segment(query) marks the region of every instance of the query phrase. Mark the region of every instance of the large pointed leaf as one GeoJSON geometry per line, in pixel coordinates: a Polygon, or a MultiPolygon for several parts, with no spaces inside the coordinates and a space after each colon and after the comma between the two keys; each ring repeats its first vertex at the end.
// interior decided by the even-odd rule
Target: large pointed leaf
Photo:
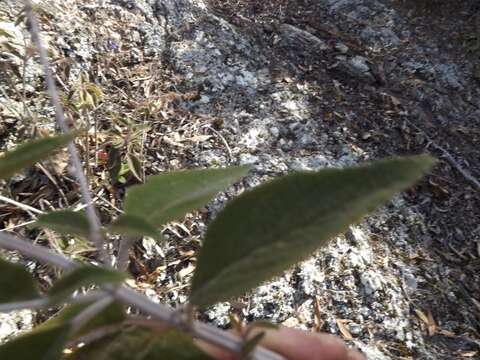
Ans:
{"type": "Polygon", "coordinates": [[[152,225],[142,218],[136,216],[130,215],[122,215],[112,223],[109,228],[112,232],[124,235],[136,237],[139,236],[148,236],[154,238],[158,240],[162,238],[161,233],[152,225]]]}
{"type": "Polygon", "coordinates": [[[174,331],[170,331],[162,333],[158,333],[148,330],[137,328],[128,329],[100,339],[77,350],[69,359],[74,360],[89,360],[93,359],[98,360],[212,360],[212,358],[195,346],[190,336],[174,331]]]}
{"type": "Polygon", "coordinates": [[[410,186],[432,167],[434,160],[426,155],[406,158],[397,158],[376,162],[365,166],[342,169],[328,169],[315,173],[295,173],[259,186],[231,201],[208,228],[203,247],[200,252],[192,286],[191,300],[195,305],[203,306],[242,295],[247,291],[287,269],[299,261],[309,256],[320,246],[336,235],[346,230],[349,225],[359,221],[365,215],[390,199],[393,194],[410,186]]]}
{"type": "Polygon", "coordinates": [[[68,339],[69,333],[69,324],[61,324],[42,329],[35,330],[31,332],[22,335],[0,346],[0,359],[4,360],[59,360],[62,358],[63,348],[68,339]]]}
{"type": "MultiPolygon", "coordinates": [[[[125,320],[126,314],[123,305],[118,302],[113,302],[100,312],[93,318],[87,322],[72,334],[72,337],[81,336],[91,331],[101,327],[119,324],[125,320]]],[[[48,327],[57,326],[71,321],[84,310],[89,306],[93,304],[93,301],[89,302],[72,304],[66,306],[56,315],[40,325],[36,329],[42,329],[48,327]]]]}
{"type": "Polygon", "coordinates": [[[168,222],[182,217],[189,212],[208,203],[216,194],[244,176],[248,173],[249,167],[229,167],[231,168],[177,171],[149,177],[145,184],[131,187],[127,192],[125,203],[125,212],[129,215],[140,217],[152,224],[157,228],[168,222]]]}
{"type": "Polygon", "coordinates": [[[41,215],[38,218],[36,224],[42,227],[45,227],[55,231],[61,234],[66,234],[79,236],[84,238],[88,238],[90,228],[88,220],[86,216],[83,212],[76,212],[68,210],[60,210],[41,215]]]}
{"type": "Polygon", "coordinates": [[[126,278],[126,274],[106,268],[83,265],[76,268],[59,279],[52,287],[48,295],[52,298],[52,302],[56,302],[64,299],[71,295],[76,290],[84,286],[99,285],[113,283],[121,283],[126,278]]]}
{"type": "Polygon", "coordinates": [[[0,259],[0,303],[14,302],[21,301],[32,300],[39,297],[39,294],[34,280],[31,274],[19,264],[16,264],[0,259]]]}
{"type": "Polygon", "coordinates": [[[46,158],[51,155],[56,151],[64,146],[76,136],[76,132],[55,137],[50,137],[34,140],[18,146],[15,150],[5,153],[0,159],[0,179],[7,179],[19,171],[32,165],[41,160],[46,158]]]}

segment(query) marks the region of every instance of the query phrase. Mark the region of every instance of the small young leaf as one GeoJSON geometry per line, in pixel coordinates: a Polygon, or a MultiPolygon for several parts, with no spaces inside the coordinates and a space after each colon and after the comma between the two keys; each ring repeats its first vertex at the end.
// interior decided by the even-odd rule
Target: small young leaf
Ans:
{"type": "Polygon", "coordinates": [[[148,236],[158,240],[162,239],[162,234],[149,223],[142,218],[131,215],[121,215],[111,224],[109,228],[112,232],[125,235],[132,236],[148,236]]]}
{"type": "Polygon", "coordinates": [[[83,265],[76,268],[59,279],[52,287],[48,295],[52,298],[52,302],[56,302],[64,299],[72,294],[76,290],[84,286],[108,284],[109,283],[121,283],[126,278],[126,274],[105,268],[87,265],[83,265]]]}
{"type": "Polygon", "coordinates": [[[140,160],[135,155],[131,154],[127,154],[126,159],[127,157],[127,161],[129,168],[130,172],[134,175],[137,180],[142,181],[143,181],[142,174],[142,166],[140,160]]]}
{"type": "Polygon", "coordinates": [[[304,259],[334,236],[346,230],[349,225],[358,221],[369,212],[386,202],[393,194],[410,186],[432,167],[434,160],[427,156],[415,156],[407,158],[396,158],[377,162],[364,166],[342,169],[328,169],[315,173],[296,173],[271,181],[243,194],[229,203],[208,228],[203,247],[200,252],[192,284],[191,303],[200,306],[205,306],[240,295],[304,259]]]}
{"type": "Polygon", "coordinates": [[[31,274],[20,265],[6,261],[0,258],[0,303],[23,301],[32,300],[39,297],[39,294],[34,280],[31,274]]]}
{"type": "Polygon", "coordinates": [[[36,224],[42,227],[45,227],[55,231],[61,234],[67,234],[79,236],[84,238],[88,238],[90,226],[86,215],[82,212],[77,212],[66,210],[60,210],[41,215],[38,218],[36,224]]]}
{"type": "Polygon", "coordinates": [[[174,331],[168,331],[163,333],[159,333],[139,328],[130,328],[102,338],[75,351],[69,359],[72,360],[89,360],[93,359],[98,360],[212,360],[212,358],[197,347],[193,342],[190,336],[174,331]]]}
{"type": "Polygon", "coordinates": [[[73,139],[77,135],[74,133],[67,134],[54,137],[50,137],[34,140],[18,146],[15,150],[5,153],[0,159],[0,179],[7,179],[19,171],[30,166],[43,159],[51,155],[56,151],[64,146],[73,139]]]}
{"type": "Polygon", "coordinates": [[[134,186],[128,190],[125,202],[125,213],[143,218],[156,227],[182,217],[191,211],[206,204],[220,191],[246,175],[250,167],[232,167],[221,169],[209,169],[177,171],[149,177],[143,185],[134,186]]]}
{"type": "Polygon", "coordinates": [[[46,328],[34,330],[25,334],[21,335],[6,343],[0,346],[0,359],[11,360],[15,359],[16,360],[60,360],[62,357],[63,349],[68,339],[70,326],[67,324],[61,324],[46,328]]]}
{"type": "MultiPolygon", "coordinates": [[[[76,337],[84,335],[100,327],[119,324],[125,320],[126,316],[125,310],[122,304],[117,302],[113,302],[100,312],[93,318],[71,335],[72,337],[76,337]]],[[[66,306],[56,315],[40,325],[35,329],[37,330],[49,327],[56,326],[66,323],[72,320],[94,302],[92,302],[72,304],[66,306]]]]}

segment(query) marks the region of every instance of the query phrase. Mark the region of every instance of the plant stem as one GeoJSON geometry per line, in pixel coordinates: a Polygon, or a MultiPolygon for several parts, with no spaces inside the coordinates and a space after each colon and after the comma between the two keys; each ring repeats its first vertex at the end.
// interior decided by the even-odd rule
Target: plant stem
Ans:
{"type": "MultiPolygon", "coordinates": [[[[70,129],[66,121],[61,103],[49,63],[46,49],[43,45],[39,35],[39,26],[36,18],[33,13],[32,4],[30,0],[24,0],[25,6],[25,10],[29,24],[29,30],[32,40],[36,47],[39,54],[40,61],[44,71],[48,94],[55,112],[55,117],[59,128],[66,134],[70,129]]],[[[94,205],[89,189],[88,182],[84,174],[80,158],[77,150],[73,141],[68,144],[68,149],[73,169],[72,171],[78,182],[80,187],[80,192],[84,202],[87,206],[86,211],[90,226],[90,238],[94,243],[97,248],[104,263],[109,265],[109,257],[103,246],[104,241],[101,231],[101,225],[97,214],[94,205]]]]}
{"type": "MultiPolygon", "coordinates": [[[[156,319],[180,331],[185,331],[187,327],[183,322],[177,311],[170,308],[165,305],[156,303],[131,289],[124,287],[117,288],[107,285],[103,287],[104,292],[104,296],[112,296],[126,304],[135,307],[156,319]]],[[[53,253],[42,247],[34,245],[29,242],[7,234],[0,233],[0,247],[8,250],[17,251],[28,257],[50,264],[62,269],[70,269],[77,266],[74,262],[60,255],[53,253]]],[[[190,327],[192,336],[208,343],[219,347],[235,354],[239,353],[244,341],[236,336],[213,326],[196,321],[194,321],[190,327]]],[[[259,346],[257,346],[252,354],[252,360],[286,360],[282,356],[259,346]]]]}
{"type": "Polygon", "coordinates": [[[72,334],[76,332],[83,326],[108,306],[114,301],[113,297],[109,296],[103,296],[103,298],[91,304],[85,309],[75,316],[71,323],[72,327],[71,332],[72,334]]]}
{"type": "MultiPolygon", "coordinates": [[[[23,301],[0,304],[0,313],[7,313],[13,311],[25,309],[40,309],[51,306],[51,299],[45,297],[41,298],[27,301],[23,301]]],[[[66,301],[70,304],[75,304],[95,301],[105,297],[105,293],[102,291],[92,291],[84,295],[81,295],[73,297],[66,301]]]]}
{"type": "Polygon", "coordinates": [[[122,236],[119,241],[121,243],[119,243],[116,266],[118,271],[126,271],[127,268],[129,263],[129,250],[135,242],[136,238],[131,236],[122,236]]]}

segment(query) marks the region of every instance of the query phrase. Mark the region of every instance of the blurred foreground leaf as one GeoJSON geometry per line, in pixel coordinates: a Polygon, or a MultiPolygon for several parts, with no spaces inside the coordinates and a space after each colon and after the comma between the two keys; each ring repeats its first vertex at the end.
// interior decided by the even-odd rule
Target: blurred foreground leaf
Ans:
{"type": "Polygon", "coordinates": [[[32,300],[39,297],[39,293],[34,280],[32,276],[23,266],[6,261],[0,258],[0,303],[23,301],[32,300]]]}
{"type": "Polygon", "coordinates": [[[60,278],[52,287],[48,294],[52,299],[53,302],[62,300],[68,297],[76,290],[84,286],[99,285],[113,283],[117,284],[123,282],[127,274],[105,268],[87,265],[83,265],[74,269],[60,278]]]}
{"type": "Polygon", "coordinates": [[[112,232],[124,235],[136,237],[139,236],[148,236],[154,238],[158,240],[162,238],[161,233],[153,226],[142,218],[136,216],[130,215],[122,215],[112,223],[109,228],[112,232]]]}
{"type": "Polygon", "coordinates": [[[364,166],[341,169],[328,169],[317,172],[296,173],[271,181],[241,195],[229,203],[208,228],[203,246],[198,257],[197,267],[194,275],[190,301],[196,305],[204,306],[242,295],[247,291],[279,274],[293,265],[309,256],[319,247],[326,244],[328,240],[347,229],[348,225],[359,221],[368,213],[386,202],[397,192],[405,189],[421,178],[433,165],[435,161],[426,155],[378,161],[364,166]]]}
{"type": "Polygon", "coordinates": [[[6,153],[0,157],[0,179],[8,179],[17,172],[32,165],[41,160],[46,158],[63,147],[75,137],[77,133],[71,133],[54,137],[50,137],[38,139],[25,143],[19,146],[14,150],[6,153]]]}
{"type": "Polygon", "coordinates": [[[42,227],[45,227],[64,235],[76,235],[84,238],[88,238],[90,230],[89,222],[86,216],[83,212],[76,212],[68,210],[60,210],[41,215],[38,218],[36,224],[42,227]]]}
{"type": "Polygon", "coordinates": [[[68,339],[69,333],[69,325],[61,324],[41,329],[37,329],[19,336],[8,342],[0,346],[0,359],[5,360],[58,360],[62,358],[63,349],[68,339]]]}
{"type": "Polygon", "coordinates": [[[212,358],[196,347],[190,336],[175,331],[171,331],[160,333],[138,328],[130,328],[109,336],[102,338],[75,351],[69,360],[89,360],[93,359],[98,360],[212,360],[212,358]]]}
{"type": "MultiPolygon", "coordinates": [[[[124,321],[126,317],[126,314],[123,305],[117,302],[113,302],[82,326],[73,334],[70,334],[74,337],[81,336],[91,331],[101,327],[118,324],[124,321]]],[[[66,306],[54,316],[37,327],[36,330],[60,325],[68,322],[72,320],[89,306],[93,304],[94,300],[90,302],[70,304],[66,306]]]]}

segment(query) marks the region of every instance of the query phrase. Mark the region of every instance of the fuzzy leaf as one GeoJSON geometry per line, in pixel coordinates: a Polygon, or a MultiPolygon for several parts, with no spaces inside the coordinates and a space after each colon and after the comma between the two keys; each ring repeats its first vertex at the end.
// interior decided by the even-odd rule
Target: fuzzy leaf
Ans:
{"type": "Polygon", "coordinates": [[[39,293],[32,275],[20,265],[6,261],[0,258],[0,303],[23,301],[32,300],[39,297],[39,293]]]}
{"type": "Polygon", "coordinates": [[[76,290],[84,286],[99,285],[111,283],[121,283],[126,278],[126,274],[105,268],[87,265],[83,265],[74,269],[62,277],[53,285],[48,294],[54,302],[64,299],[72,294],[76,290]]]}
{"type": "Polygon", "coordinates": [[[170,331],[162,333],[156,333],[151,331],[138,328],[128,329],[100,339],[77,350],[69,359],[74,360],[88,360],[92,359],[99,360],[212,360],[212,358],[195,346],[190,336],[174,331],[170,331]]]}
{"type": "Polygon", "coordinates": [[[38,329],[19,336],[8,342],[0,346],[0,359],[11,360],[9,359],[22,360],[59,360],[62,358],[63,348],[68,340],[69,330],[69,324],[61,324],[42,329],[38,329]]]}
{"type": "Polygon", "coordinates": [[[148,236],[154,238],[158,240],[162,239],[161,233],[157,230],[149,223],[143,219],[132,215],[121,215],[111,224],[109,228],[112,232],[125,235],[132,236],[148,236]]]}
{"type": "MultiPolygon", "coordinates": [[[[112,325],[121,323],[126,318],[126,314],[123,305],[117,302],[113,302],[100,312],[93,318],[82,326],[73,334],[70,334],[74,337],[81,336],[91,331],[104,326],[112,325]]],[[[70,304],[66,306],[56,315],[40,325],[36,329],[40,329],[60,325],[69,322],[94,302],[79,303],[75,304],[70,304]]]]}
{"type": "Polygon", "coordinates": [[[217,169],[187,170],[183,171],[171,172],[149,177],[144,184],[131,187],[127,192],[125,203],[125,212],[130,215],[141,217],[156,227],[185,216],[189,212],[208,203],[217,193],[243,177],[248,173],[249,167],[229,167],[231,168],[217,169]]]}
{"type": "Polygon", "coordinates": [[[34,140],[21,145],[14,150],[6,153],[0,157],[0,179],[7,179],[19,171],[32,165],[39,161],[48,157],[71,141],[76,136],[75,132],[54,137],[50,137],[34,140]]]}
{"type": "Polygon", "coordinates": [[[142,174],[142,166],[141,162],[138,158],[138,157],[132,154],[127,154],[126,158],[130,172],[132,173],[137,180],[142,181],[143,181],[142,174]]]}
{"type": "Polygon", "coordinates": [[[203,247],[200,252],[192,285],[191,302],[196,305],[204,306],[243,295],[247,291],[281,273],[296,263],[308,257],[319,247],[326,244],[329,239],[346,230],[350,224],[360,221],[366,214],[386,202],[397,192],[405,189],[416,181],[432,167],[434,160],[427,156],[416,156],[405,158],[395,158],[376,162],[364,166],[341,169],[328,169],[317,172],[308,172],[296,173],[271,181],[243,194],[229,203],[208,228],[203,247]]]}
{"type": "Polygon", "coordinates": [[[88,220],[86,216],[83,212],[76,212],[68,210],[60,210],[41,215],[38,218],[36,224],[42,227],[45,227],[55,231],[61,234],[66,234],[79,236],[84,238],[88,238],[90,228],[88,220]]]}

